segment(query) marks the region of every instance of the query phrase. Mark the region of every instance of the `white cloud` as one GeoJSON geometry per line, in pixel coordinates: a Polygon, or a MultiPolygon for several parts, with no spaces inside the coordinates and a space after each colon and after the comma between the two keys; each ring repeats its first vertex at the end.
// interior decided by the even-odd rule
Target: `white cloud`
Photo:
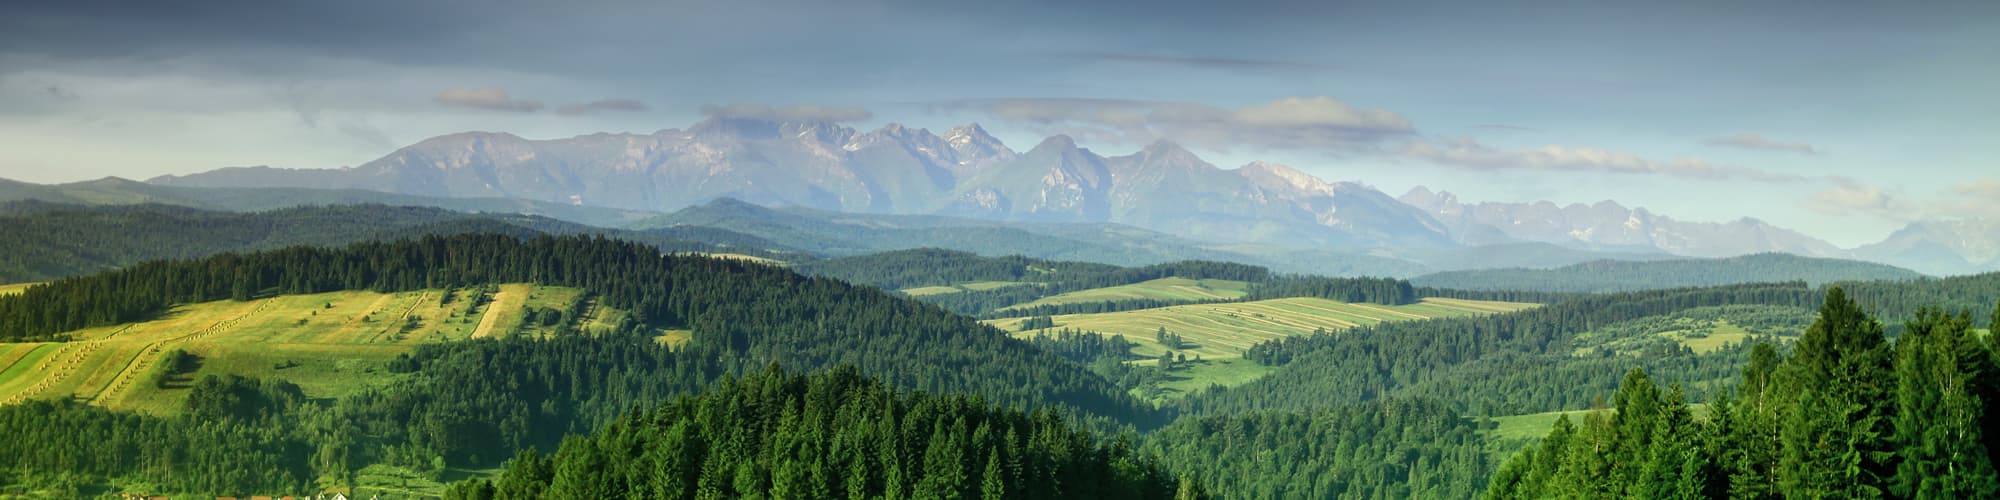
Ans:
{"type": "Polygon", "coordinates": [[[1627,174],[1652,174],[1688,178],[1721,180],[1736,179],[1766,182],[1804,181],[1803,177],[1748,168],[1720,165],[1705,160],[1690,158],[1670,160],[1655,160],[1624,152],[1553,145],[1523,150],[1508,150],[1492,148],[1467,137],[1442,140],[1422,140],[1407,142],[1399,153],[1403,156],[1450,166],[1487,170],[1517,170],[1559,172],[1593,172],[1627,174]]]}
{"type": "Polygon", "coordinates": [[[1329,97],[1286,98],[1262,104],[1237,108],[1226,108],[1194,103],[1084,98],[1028,98],[958,101],[946,106],[978,108],[999,119],[1035,125],[1049,132],[1130,143],[1143,143],[1162,138],[1219,150],[1245,146],[1260,148],[1349,150],[1371,148],[1388,139],[1413,135],[1411,121],[1390,111],[1363,108],[1329,97]]]}
{"type": "Polygon", "coordinates": [[[1910,221],[1935,218],[2000,217],[2000,179],[1982,179],[1950,186],[1936,195],[1912,198],[1895,191],[1849,178],[1836,176],[1831,178],[1835,185],[1811,196],[1806,202],[1807,207],[1821,214],[1833,216],[1864,215],[1895,221],[1910,221]]]}
{"type": "Polygon", "coordinates": [[[1834,216],[1867,215],[1896,220],[1909,220],[1921,215],[1904,206],[1899,197],[1881,187],[1864,183],[1854,179],[1842,177],[1833,177],[1834,185],[1811,196],[1805,203],[1808,208],[1825,215],[1834,216]]]}
{"type": "Polygon", "coordinates": [[[483,88],[452,88],[444,90],[435,97],[435,102],[445,105],[497,111],[525,113],[539,111],[544,107],[541,102],[532,100],[514,100],[504,89],[493,87],[483,88]]]}
{"type": "Polygon", "coordinates": [[[1757,134],[1739,134],[1730,136],[1714,138],[1705,142],[1711,145],[1754,150],[1788,152],[1804,154],[1819,154],[1823,151],[1810,144],[1798,142],[1790,142],[1774,140],[1757,134]]]}
{"type": "Polygon", "coordinates": [[[701,110],[704,115],[720,118],[739,118],[784,121],[813,121],[848,122],[865,120],[873,115],[868,110],[858,107],[833,107],[807,104],[778,108],[768,106],[747,104],[721,105],[704,105],[701,110]]]}
{"type": "Polygon", "coordinates": [[[643,102],[635,99],[619,98],[608,98],[589,102],[566,105],[557,109],[558,114],[575,116],[599,112],[641,112],[650,110],[649,106],[643,102]]]}

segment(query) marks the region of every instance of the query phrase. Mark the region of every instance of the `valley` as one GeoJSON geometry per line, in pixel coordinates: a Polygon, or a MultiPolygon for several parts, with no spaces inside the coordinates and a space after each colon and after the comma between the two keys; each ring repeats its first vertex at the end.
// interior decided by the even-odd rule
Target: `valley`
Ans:
{"type": "Polygon", "coordinates": [[[1992,141],[2000,2],[1518,2],[857,2],[767,1],[363,2],[2,2],[0,11],[0,500],[570,500],[1090,500],[2000,499],[2000,141],[1992,141]]]}

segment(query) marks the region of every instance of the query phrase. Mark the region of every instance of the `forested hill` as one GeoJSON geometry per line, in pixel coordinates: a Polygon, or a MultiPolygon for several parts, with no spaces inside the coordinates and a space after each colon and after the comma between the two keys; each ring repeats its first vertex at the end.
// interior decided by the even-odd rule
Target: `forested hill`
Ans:
{"type": "MultiPolygon", "coordinates": [[[[523,448],[554,449],[565,434],[588,434],[632,412],[701,391],[724,377],[756,372],[775,364],[803,372],[846,366],[899,390],[956,395],[1015,410],[1062,409],[1065,421],[1101,428],[1156,425],[1159,414],[1086,368],[967,318],[880,291],[736,260],[666,255],[649,245],[592,237],[539,237],[525,240],[505,235],[455,235],[327,248],[303,247],[175,261],[152,261],[101,274],[52,281],[0,299],[0,339],[63,340],[57,332],[159,316],[172,304],[339,290],[407,291],[495,283],[531,283],[577,288],[603,307],[629,312],[630,319],[600,333],[508,337],[425,345],[380,367],[384,384],[332,402],[298,397],[299,389],[281,381],[205,381],[195,387],[183,414],[157,417],[115,413],[66,401],[0,406],[0,434],[25,437],[0,444],[12,477],[38,485],[52,477],[64,484],[141,481],[180,492],[247,493],[294,492],[320,485],[354,485],[358,471],[379,463],[439,478],[449,469],[492,468],[523,448]],[[672,346],[657,341],[667,328],[689,338],[672,346]]],[[[1092,460],[1076,456],[1071,463],[1089,472],[1092,460]]],[[[1029,440],[1058,439],[1055,433],[1036,433],[1029,440]]],[[[749,477],[740,469],[728,471],[731,480],[749,477]]]]}
{"type": "Polygon", "coordinates": [[[1638,262],[1634,261],[1601,260],[1552,269],[1513,268],[1441,272],[1411,279],[1418,286],[1468,290],[1516,290],[1594,293],[1784,281],[1804,281],[1813,285],[1845,281],[1905,280],[1924,276],[1913,271],[1883,264],[1848,260],[1804,257],[1787,254],[1767,253],[1720,259],[1693,259],[1638,262]]]}
{"type": "Polygon", "coordinates": [[[221,211],[254,212],[306,206],[370,204],[431,207],[455,211],[535,215],[599,227],[620,227],[637,220],[658,215],[654,213],[505,198],[439,198],[357,189],[322,189],[287,187],[188,187],[151,184],[114,177],[63,184],[43,185],[0,179],[0,202],[33,201],[77,205],[130,205],[153,204],[221,211]]]}
{"type": "Polygon", "coordinates": [[[534,216],[461,213],[437,208],[372,205],[341,205],[287,208],[261,212],[223,212],[159,204],[90,206],[21,201],[0,204],[0,248],[0,282],[31,282],[90,273],[148,260],[197,258],[226,251],[270,249],[298,245],[342,245],[355,242],[439,234],[487,232],[526,236],[541,234],[603,234],[654,245],[666,252],[729,252],[759,255],[769,253],[757,248],[723,247],[646,232],[603,229],[534,216]]]}
{"type": "Polygon", "coordinates": [[[1120,267],[1107,264],[1038,259],[1021,256],[986,257],[971,252],[934,248],[917,248],[827,259],[798,266],[800,272],[811,275],[828,277],[889,290],[896,290],[928,286],[943,286],[976,281],[1028,282],[1040,283],[1058,279],[1099,275],[1117,271],[1120,267]]]}
{"type": "Polygon", "coordinates": [[[1714,399],[1705,418],[1696,418],[1678,383],[1661,388],[1646,371],[1635,369],[1626,375],[1608,411],[1593,412],[1578,421],[1560,417],[1540,444],[1518,452],[1495,477],[1487,498],[1993,498],[2000,493],[2000,476],[1993,463],[2000,448],[2000,390],[1992,346],[1972,331],[1970,316],[1929,309],[1908,323],[1908,332],[1892,344],[1885,339],[1883,325],[1838,290],[1827,295],[1816,320],[1786,354],[1766,343],[1754,346],[1730,396],[1714,399]]]}
{"type": "MultiPolygon", "coordinates": [[[[1279,275],[1262,266],[1217,261],[1180,261],[1132,267],[1028,258],[1021,256],[987,257],[968,252],[930,248],[923,248],[804,262],[795,268],[806,274],[829,277],[890,290],[908,290],[923,287],[943,287],[947,293],[912,294],[915,298],[964,314],[985,317],[1010,317],[1103,312],[1150,308],[1201,302],[1230,301],[1239,298],[1179,299],[1113,298],[1074,301],[1058,305],[1020,306],[1041,298],[1169,278],[1239,282],[1246,288],[1241,299],[1254,300],[1296,297],[1316,297],[1349,302],[1365,302],[1389,305],[1409,304],[1417,300],[1417,290],[1406,281],[1390,278],[1337,278],[1314,276],[1279,275]]],[[[1494,295],[1489,292],[1476,292],[1469,295],[1494,295]]]]}
{"type": "Polygon", "coordinates": [[[633,313],[636,329],[692,329],[692,348],[745,363],[780,362],[803,369],[849,363],[910,389],[980,394],[994,401],[1033,407],[1063,404],[1118,418],[1138,418],[1145,411],[1110,383],[1057,356],[1040,351],[973,320],[875,290],[826,279],[807,278],[783,269],[708,258],[665,256],[649,245],[590,237],[540,237],[528,240],[496,235],[462,235],[355,245],[336,249],[301,247],[184,261],[152,261],[97,275],[53,281],[0,299],[0,340],[59,337],[60,332],[140,320],[163,313],[172,304],[342,290],[400,291],[494,283],[526,282],[580,288],[599,297],[603,304],[633,313]]]}
{"type": "Polygon", "coordinates": [[[774,370],[725,383],[704,393],[623,418],[593,436],[568,439],[552,457],[529,452],[519,455],[493,480],[477,479],[457,484],[444,497],[453,500],[479,500],[520,498],[976,498],[1001,500],[1015,498],[1204,499],[1196,485],[1177,478],[1123,443],[1069,428],[1059,416],[1043,411],[1028,413],[998,408],[959,396],[899,394],[848,369],[835,369],[806,377],[785,375],[774,370]]]}

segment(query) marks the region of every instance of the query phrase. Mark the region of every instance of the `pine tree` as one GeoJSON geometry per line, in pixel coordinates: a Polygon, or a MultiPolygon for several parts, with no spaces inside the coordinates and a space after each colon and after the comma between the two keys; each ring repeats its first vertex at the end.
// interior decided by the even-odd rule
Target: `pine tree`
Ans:
{"type": "Polygon", "coordinates": [[[1950,315],[1934,309],[1921,310],[1896,345],[1897,411],[1895,423],[1895,439],[1900,460],[1891,491],[1899,496],[1918,498],[1993,498],[2000,486],[1989,457],[1981,427],[1983,405],[1976,392],[1974,371],[1985,368],[1977,361],[1960,359],[1964,356],[1989,357],[1971,336],[1969,315],[1950,315]]]}
{"type": "Polygon", "coordinates": [[[1006,498],[1006,473],[997,447],[989,453],[982,476],[980,493],[983,500],[1001,500],[1006,498]]]}
{"type": "Polygon", "coordinates": [[[1889,351],[1884,340],[1882,326],[1867,315],[1840,287],[1829,288],[1818,318],[1795,344],[1795,352],[1781,371],[1781,392],[1793,398],[1780,433],[1781,453],[1776,473],[1782,494],[1792,497],[1822,497],[1873,498],[1882,496],[1894,471],[1890,437],[1893,403],[1888,386],[1892,382],[1889,351]]]}

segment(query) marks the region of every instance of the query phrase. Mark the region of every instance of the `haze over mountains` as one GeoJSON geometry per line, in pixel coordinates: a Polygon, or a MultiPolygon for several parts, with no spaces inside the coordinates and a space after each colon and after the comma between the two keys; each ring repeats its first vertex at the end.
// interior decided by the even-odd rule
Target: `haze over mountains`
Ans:
{"type": "Polygon", "coordinates": [[[725,197],[758,204],[856,213],[946,215],[999,221],[1118,223],[1211,243],[1364,253],[1403,258],[1469,247],[1544,242],[1590,252],[1720,257],[1766,252],[1878,260],[1935,275],[2000,268],[2000,236],[1989,221],[1930,221],[1914,224],[1883,242],[1852,251],[1751,217],[1728,222],[1688,222],[1610,201],[1562,206],[1551,203],[1463,203],[1450,193],[1419,187],[1397,198],[1358,182],[1330,182],[1285,165],[1261,162],[1223,169],[1170,141],[1155,142],[1132,154],[1111,157],[1080,146],[1071,137],[1056,135],[1018,153],[974,123],[941,134],[894,124],[864,132],[831,122],[713,116],[686,129],[667,129],[648,135],[603,133],[556,140],[530,140],[504,133],[473,132],[434,137],[357,167],[332,169],[227,168],[199,174],[154,178],[153,184],[198,187],[308,187],[358,189],[432,197],[513,199],[638,211],[668,212],[725,197]]]}

